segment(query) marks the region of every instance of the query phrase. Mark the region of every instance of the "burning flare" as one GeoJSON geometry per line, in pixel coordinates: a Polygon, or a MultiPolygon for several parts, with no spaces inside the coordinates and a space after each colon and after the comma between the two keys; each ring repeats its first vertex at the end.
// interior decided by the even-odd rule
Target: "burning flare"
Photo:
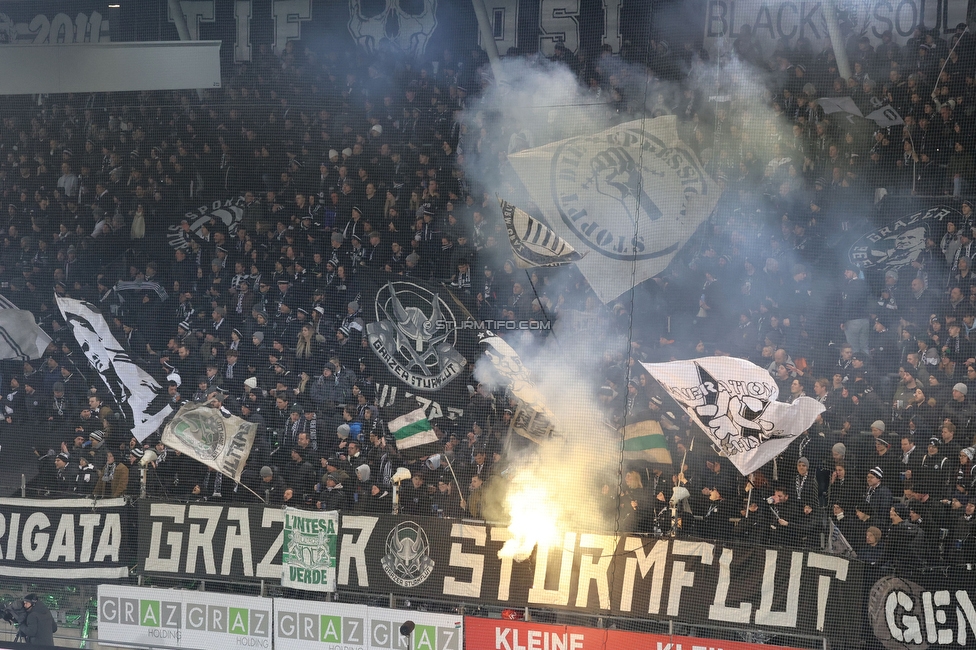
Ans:
{"type": "Polygon", "coordinates": [[[537,544],[552,545],[562,538],[561,528],[559,522],[557,501],[551,499],[545,484],[531,471],[522,471],[516,474],[506,496],[506,507],[510,517],[509,531],[511,537],[498,552],[498,557],[506,559],[511,558],[518,562],[528,559],[537,544]]]}

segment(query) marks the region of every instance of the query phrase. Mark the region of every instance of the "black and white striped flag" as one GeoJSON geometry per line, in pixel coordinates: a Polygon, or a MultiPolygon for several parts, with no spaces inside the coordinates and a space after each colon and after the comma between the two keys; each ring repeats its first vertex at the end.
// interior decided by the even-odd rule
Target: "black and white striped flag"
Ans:
{"type": "Polygon", "coordinates": [[[572,246],[540,221],[535,219],[524,211],[503,199],[498,198],[515,258],[516,265],[520,268],[528,268],[554,266],[575,262],[582,259],[582,255],[575,250],[572,246]]]}

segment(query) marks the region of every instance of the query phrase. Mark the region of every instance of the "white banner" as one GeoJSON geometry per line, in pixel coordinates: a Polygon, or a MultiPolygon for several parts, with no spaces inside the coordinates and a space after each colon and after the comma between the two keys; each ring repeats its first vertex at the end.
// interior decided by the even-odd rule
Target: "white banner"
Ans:
{"type": "Polygon", "coordinates": [[[463,630],[463,617],[414,611],[395,610],[346,604],[279,599],[275,599],[274,647],[278,650],[414,650],[462,650],[463,630]],[[400,627],[407,621],[412,621],[415,626],[409,635],[400,635],[400,627]]]}
{"type": "Polygon", "coordinates": [[[767,371],[745,360],[729,357],[709,357],[701,359],[642,365],[686,411],[692,420],[708,435],[717,451],[728,457],[744,476],[763,466],[787,448],[792,441],[812,424],[818,414],[824,412],[824,406],[812,398],[802,396],[790,404],[775,401],[779,392],[778,387],[767,371]]]}
{"type": "Polygon", "coordinates": [[[188,403],[183,405],[177,414],[166,426],[161,439],[164,445],[178,451],[239,482],[256,435],[257,425],[239,418],[222,408],[218,409],[204,404],[188,403]]]}
{"type": "Polygon", "coordinates": [[[459,616],[328,602],[264,598],[170,589],[160,589],[103,584],[98,587],[98,620],[99,642],[103,644],[132,644],[142,647],[207,650],[239,647],[284,650],[463,650],[463,617],[459,616]],[[401,626],[409,620],[415,625],[408,635],[400,635],[401,626]]]}
{"type": "Polygon", "coordinates": [[[273,599],[201,592],[197,591],[142,588],[101,584],[98,589],[98,620],[99,642],[103,644],[137,644],[143,647],[189,649],[208,649],[242,647],[272,649],[273,599]]]}
{"type": "Polygon", "coordinates": [[[121,344],[115,339],[107,322],[98,310],[88,302],[56,296],[60,311],[89,362],[96,369],[104,383],[120,406],[126,411],[125,415],[132,424],[132,434],[140,442],[159,428],[173,410],[168,404],[168,397],[154,378],[134,362],[121,344]]]}
{"type": "Polygon", "coordinates": [[[508,159],[548,221],[548,226],[580,253],[590,253],[575,263],[602,301],[609,302],[633,286],[661,272],[711,212],[719,197],[719,189],[701,166],[694,151],[679,139],[675,115],[632,121],[593,135],[571,138],[510,155],[508,159]]]}
{"type": "Polygon", "coordinates": [[[485,332],[479,343],[484,345],[484,355],[489,361],[494,375],[491,379],[491,383],[499,383],[505,387],[517,401],[517,408],[511,423],[511,430],[532,441],[540,444],[551,437],[555,431],[556,417],[546,404],[542,394],[535,385],[528,370],[524,365],[517,353],[505,340],[491,332],[485,332]]]}
{"type": "Polygon", "coordinates": [[[310,511],[287,507],[284,510],[284,538],[282,552],[282,586],[312,591],[333,592],[336,588],[337,533],[339,525],[338,511],[310,511]]]}
{"type": "MultiPolygon", "coordinates": [[[[704,42],[706,48],[712,53],[728,51],[746,24],[750,27],[765,56],[771,55],[778,40],[784,37],[791,38],[791,45],[800,37],[808,38],[816,49],[823,45],[828,36],[821,2],[762,0],[709,0],[706,7],[704,42]]],[[[896,3],[885,0],[869,0],[862,2],[839,0],[836,5],[836,14],[839,27],[846,40],[868,36],[873,46],[879,45],[883,33],[890,30],[895,43],[904,45],[919,26],[938,29],[940,35],[948,41],[957,24],[967,20],[967,0],[900,0],[896,3]]]]}

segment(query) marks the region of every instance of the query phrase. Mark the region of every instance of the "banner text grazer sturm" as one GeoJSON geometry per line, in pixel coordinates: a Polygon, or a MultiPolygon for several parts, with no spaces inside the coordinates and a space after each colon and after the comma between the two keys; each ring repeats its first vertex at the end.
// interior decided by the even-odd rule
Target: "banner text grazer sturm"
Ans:
{"type": "Polygon", "coordinates": [[[339,538],[338,589],[397,594],[412,598],[452,599],[513,607],[536,606],[677,620],[684,622],[769,629],[836,638],[849,638],[857,629],[847,612],[861,603],[861,565],[844,558],[815,552],[756,548],[726,548],[702,541],[661,539],[578,532],[565,532],[559,548],[537,548],[529,560],[519,563],[496,555],[509,536],[508,528],[438,519],[343,515],[339,538]]]}
{"type": "Polygon", "coordinates": [[[131,548],[132,540],[128,539],[129,526],[125,525],[126,507],[124,498],[94,501],[86,499],[0,499],[0,574],[9,577],[70,579],[118,579],[128,576],[128,564],[124,549],[131,548]]]}
{"type": "Polygon", "coordinates": [[[139,566],[147,575],[178,576],[207,579],[217,578],[234,581],[280,580],[283,537],[283,509],[260,506],[161,503],[141,500],[139,511],[139,566]]]}

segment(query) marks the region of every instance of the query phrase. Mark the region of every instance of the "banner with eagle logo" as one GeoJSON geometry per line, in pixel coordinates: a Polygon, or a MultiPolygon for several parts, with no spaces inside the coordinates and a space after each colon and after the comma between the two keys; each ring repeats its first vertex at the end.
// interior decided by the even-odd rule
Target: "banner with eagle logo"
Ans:
{"type": "Polygon", "coordinates": [[[701,359],[642,365],[708,436],[717,452],[727,457],[744,476],[760,468],[785,450],[796,437],[805,431],[824,410],[824,405],[805,395],[789,404],[775,401],[779,394],[778,386],[767,371],[745,360],[729,357],[710,357],[701,359]]]}

